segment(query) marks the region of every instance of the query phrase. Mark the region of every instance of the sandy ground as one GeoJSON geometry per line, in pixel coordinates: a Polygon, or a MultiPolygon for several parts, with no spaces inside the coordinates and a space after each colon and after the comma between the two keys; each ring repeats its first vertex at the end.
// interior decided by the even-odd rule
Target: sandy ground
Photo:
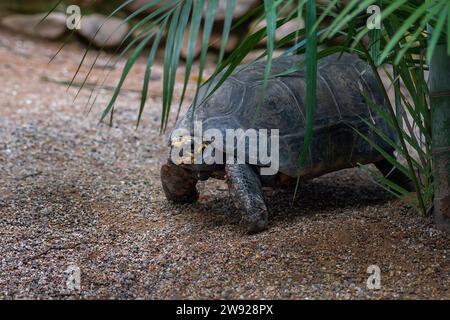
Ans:
{"type": "MultiPolygon", "coordinates": [[[[156,68],[149,102],[141,127],[134,129],[140,96],[134,91],[140,89],[144,63],[140,60],[117,104],[114,127],[97,126],[100,113],[112,91],[102,89],[90,114],[86,112],[90,89],[83,90],[73,104],[76,90],[54,82],[70,80],[85,49],[79,44],[71,44],[49,65],[49,59],[60,45],[16,36],[0,31],[0,298],[143,298],[160,299],[183,298],[269,298],[297,299],[434,298],[450,299],[450,265],[448,253],[450,236],[433,229],[431,218],[423,218],[399,203],[374,184],[366,174],[358,169],[339,172],[304,184],[301,188],[301,198],[291,207],[292,194],[278,191],[267,195],[271,213],[269,231],[253,236],[242,235],[238,225],[238,217],[229,200],[224,184],[211,181],[201,186],[203,196],[196,205],[177,206],[167,202],[162,192],[159,177],[159,167],[167,151],[159,129],[161,99],[160,68],[156,68]],[[381,290],[369,290],[366,285],[369,265],[378,265],[381,270],[381,290]],[[66,269],[70,266],[81,268],[81,290],[68,290],[66,269]]],[[[115,70],[108,67],[108,56],[102,56],[93,71],[94,79],[111,70],[111,80],[118,79],[123,60],[115,70]]],[[[96,56],[91,53],[88,62],[96,56]]],[[[86,66],[80,72],[86,75],[86,66]]]]}

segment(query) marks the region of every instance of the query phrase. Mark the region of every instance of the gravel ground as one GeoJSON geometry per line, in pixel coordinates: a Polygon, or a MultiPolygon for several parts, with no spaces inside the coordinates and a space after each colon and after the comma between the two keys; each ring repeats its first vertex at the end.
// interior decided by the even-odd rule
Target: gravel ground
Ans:
{"type": "MultiPolygon", "coordinates": [[[[73,104],[76,90],[54,82],[70,80],[84,51],[80,44],[71,44],[49,65],[48,60],[60,45],[19,37],[0,30],[0,298],[146,298],[157,299],[190,298],[376,299],[383,298],[432,298],[449,299],[449,236],[433,228],[431,219],[419,217],[411,210],[393,199],[377,186],[360,170],[347,170],[305,183],[301,189],[301,198],[291,207],[291,193],[278,191],[267,194],[271,213],[269,231],[252,236],[242,235],[237,223],[238,217],[229,200],[224,183],[211,181],[201,186],[203,196],[196,205],[176,206],[167,202],[162,192],[159,177],[159,166],[167,151],[159,132],[161,87],[158,80],[162,70],[155,69],[150,101],[141,126],[135,131],[136,112],[140,97],[134,90],[139,89],[145,61],[140,61],[117,104],[114,127],[98,126],[99,113],[111,94],[109,90],[101,91],[90,114],[86,112],[90,90],[83,90],[73,104]],[[64,271],[73,264],[81,269],[81,290],[69,290],[66,285],[67,275],[64,271]],[[368,265],[378,265],[381,270],[381,290],[369,290],[366,285],[368,265]]],[[[98,80],[103,71],[111,72],[111,79],[118,79],[120,68],[110,69],[107,55],[102,55],[92,75],[98,80]]],[[[82,68],[80,73],[85,74],[89,68],[82,68]]],[[[91,53],[88,62],[96,56],[91,53]]]]}

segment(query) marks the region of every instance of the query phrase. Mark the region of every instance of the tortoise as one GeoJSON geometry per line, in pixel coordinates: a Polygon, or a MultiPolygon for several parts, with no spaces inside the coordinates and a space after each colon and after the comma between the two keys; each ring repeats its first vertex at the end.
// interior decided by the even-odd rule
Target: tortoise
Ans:
{"type": "MultiPolygon", "coordinates": [[[[192,158],[194,151],[194,122],[200,123],[203,130],[216,129],[226,137],[226,129],[279,129],[279,156],[278,173],[263,176],[261,172],[266,166],[260,162],[249,163],[248,158],[244,161],[223,161],[219,163],[194,163],[187,161],[173,162],[173,152],[161,167],[161,179],[164,192],[168,200],[179,203],[194,203],[199,197],[196,187],[197,182],[212,178],[227,179],[231,200],[242,215],[241,223],[248,233],[255,233],[266,229],[268,224],[268,211],[263,194],[263,187],[286,187],[305,180],[315,178],[327,173],[360,165],[374,163],[384,176],[407,190],[412,191],[412,184],[408,177],[397,169],[370,143],[365,138],[371,139],[388,154],[394,156],[394,149],[369,126],[369,121],[394,142],[397,137],[390,125],[371,108],[369,100],[386,109],[386,104],[381,89],[368,64],[355,55],[344,53],[331,55],[319,60],[317,78],[317,99],[313,123],[313,137],[302,170],[298,174],[298,160],[303,146],[305,134],[306,93],[305,70],[285,72],[305,60],[302,55],[285,56],[273,59],[264,102],[261,98],[265,67],[263,61],[237,67],[218,89],[210,94],[220,76],[200,89],[198,99],[191,106],[184,117],[177,121],[168,141],[171,151],[182,144],[188,144],[185,156],[192,158]],[[181,130],[186,133],[187,140],[174,134],[181,130]]],[[[226,158],[233,149],[222,150],[226,158]]],[[[215,139],[201,144],[202,150],[215,139]]],[[[249,149],[249,143],[246,139],[245,146],[249,149]]]]}

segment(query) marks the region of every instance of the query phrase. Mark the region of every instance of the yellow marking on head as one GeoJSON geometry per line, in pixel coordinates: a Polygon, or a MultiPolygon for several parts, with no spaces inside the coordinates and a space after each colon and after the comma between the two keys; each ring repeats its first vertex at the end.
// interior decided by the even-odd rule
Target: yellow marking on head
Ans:
{"type": "MultiPolygon", "coordinates": [[[[195,149],[193,154],[191,151],[186,151],[184,152],[182,157],[181,158],[181,163],[186,164],[192,164],[194,163],[195,155],[203,152],[203,151],[208,145],[208,143],[203,143],[199,145],[198,145],[196,151],[195,149]]],[[[190,136],[182,136],[172,140],[171,142],[171,146],[176,148],[183,149],[183,145],[184,147],[185,145],[187,150],[191,150],[193,138],[190,136]]]]}
{"type": "Polygon", "coordinates": [[[177,147],[181,147],[186,144],[191,144],[192,142],[192,137],[188,136],[181,136],[183,137],[178,137],[175,139],[171,141],[171,146],[177,147]]]}

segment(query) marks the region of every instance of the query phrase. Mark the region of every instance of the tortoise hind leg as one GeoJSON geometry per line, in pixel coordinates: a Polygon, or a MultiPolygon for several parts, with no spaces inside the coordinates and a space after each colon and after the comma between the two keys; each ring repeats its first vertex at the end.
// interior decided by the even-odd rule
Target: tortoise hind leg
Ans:
{"type": "Polygon", "coordinates": [[[234,204],[242,213],[242,219],[245,225],[246,231],[250,234],[260,232],[267,228],[268,220],[268,211],[264,201],[261,182],[257,173],[249,164],[230,164],[225,166],[225,170],[227,175],[230,195],[234,204]]]}
{"type": "Polygon", "coordinates": [[[161,167],[161,180],[164,192],[168,200],[179,203],[193,203],[197,201],[199,196],[196,187],[198,181],[189,171],[182,167],[176,165],[169,160],[161,167]]]}
{"type": "Polygon", "coordinates": [[[409,177],[408,177],[394,166],[387,160],[383,158],[383,160],[376,162],[375,165],[377,168],[383,175],[387,179],[388,179],[404,189],[410,192],[414,192],[415,188],[413,183],[409,177]]]}

